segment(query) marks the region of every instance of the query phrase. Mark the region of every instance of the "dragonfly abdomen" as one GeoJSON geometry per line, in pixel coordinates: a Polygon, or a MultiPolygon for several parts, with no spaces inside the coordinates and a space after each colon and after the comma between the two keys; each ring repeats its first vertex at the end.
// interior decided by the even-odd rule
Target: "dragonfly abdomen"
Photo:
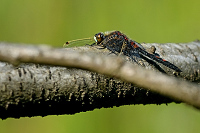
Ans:
{"type": "Polygon", "coordinates": [[[148,52],[144,50],[139,47],[137,48],[139,52],[139,53],[151,59],[156,61],[157,62],[162,64],[178,72],[182,72],[179,68],[174,65],[166,60],[159,57],[153,54],[149,53],[148,52]]]}

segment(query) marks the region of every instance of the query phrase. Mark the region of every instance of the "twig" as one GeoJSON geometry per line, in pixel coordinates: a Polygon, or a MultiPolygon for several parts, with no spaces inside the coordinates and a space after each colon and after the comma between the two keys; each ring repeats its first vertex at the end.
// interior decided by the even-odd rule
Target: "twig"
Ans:
{"type": "MultiPolygon", "coordinates": [[[[27,63],[34,63],[63,66],[79,68],[96,72],[120,79],[127,82],[146,88],[159,93],[163,95],[168,96],[181,101],[185,102],[198,108],[200,107],[200,101],[198,97],[200,97],[199,86],[176,78],[148,70],[143,69],[132,63],[125,61],[123,58],[98,54],[97,53],[108,53],[107,51],[96,50],[95,48],[82,47],[81,52],[77,50],[61,49],[55,49],[48,47],[26,46],[16,45],[0,44],[0,60],[10,62],[14,64],[18,64],[22,62],[27,63]],[[89,52],[82,52],[84,51],[91,51],[89,52]],[[96,51],[96,54],[92,52],[96,51]]],[[[179,62],[182,64],[180,65],[175,64],[184,72],[178,77],[181,77],[198,82],[199,80],[199,68],[198,57],[200,57],[194,50],[199,49],[199,42],[193,42],[193,44],[183,44],[179,48],[177,44],[172,45],[178,48],[174,48],[179,51],[178,55],[173,55],[174,50],[172,50],[171,56],[177,57],[172,59],[168,58],[168,60],[171,62],[180,58],[179,62]],[[185,62],[183,60],[184,55],[188,49],[184,49],[184,47],[189,48],[189,53],[194,53],[192,57],[197,57],[192,60],[189,55],[189,61],[185,62]],[[189,70],[182,67],[188,64],[194,64],[189,70]]],[[[93,90],[89,92],[90,89],[81,89],[77,82],[77,86],[73,86],[73,88],[77,88],[76,93],[78,93],[77,97],[74,92],[70,90],[66,91],[66,90],[61,94],[66,93],[66,99],[70,100],[69,99],[85,97],[92,100],[86,104],[87,108],[77,109],[68,113],[75,113],[81,111],[93,109],[97,107],[105,107],[105,105],[103,106],[98,105],[90,107],[88,106],[93,104],[91,101],[95,100],[84,95],[92,96],[88,93],[99,94],[93,90]]],[[[30,81],[32,86],[39,86],[38,78],[33,77],[34,73],[29,70],[24,69],[24,65],[23,67],[19,67],[18,71],[19,79],[13,80],[12,76],[7,76],[7,81],[14,81],[18,80],[18,83],[16,87],[21,89],[22,93],[24,89],[29,92],[26,87],[24,87],[26,83],[22,82],[21,76],[26,73],[31,74],[28,76],[32,77],[30,81]]],[[[32,103],[28,106],[33,106],[33,102],[31,100],[36,99],[42,97],[42,101],[49,98],[44,97],[46,96],[49,97],[48,86],[41,86],[44,88],[39,88],[38,95],[34,93],[30,93],[28,99],[32,103]],[[37,98],[32,95],[34,94],[37,98]]],[[[5,92],[10,92],[10,96],[6,101],[1,94],[1,99],[4,99],[1,105],[2,108],[8,109],[12,108],[12,103],[8,99],[13,96],[13,90],[8,91],[10,84],[4,84],[3,80],[1,80],[1,89],[4,89],[5,92]]],[[[54,89],[49,92],[58,92],[57,89],[62,91],[59,80],[62,80],[63,76],[58,76],[58,80],[49,88],[54,89]]],[[[104,97],[107,92],[100,92],[106,88],[108,93],[113,90],[105,86],[99,90],[98,89],[100,97],[104,97]]],[[[21,102],[20,98],[13,100],[15,104],[17,103],[24,106],[21,102]]],[[[173,75],[172,71],[162,66],[165,71],[169,74],[173,75]]],[[[168,49],[162,51],[160,48],[160,53],[163,57],[168,49]],[[164,54],[161,53],[164,51],[164,54]]],[[[51,71],[48,72],[50,79],[54,76],[51,71]]],[[[145,65],[146,68],[155,69],[155,68],[148,64],[149,65],[145,65]]],[[[81,101],[81,106],[85,100],[78,99],[77,101],[81,101]]],[[[11,117],[12,115],[8,114],[11,116],[0,116],[3,118],[11,117]]],[[[25,116],[34,116],[29,114],[25,113],[25,116]]],[[[53,104],[51,99],[51,104],[46,104],[49,105],[57,106],[53,104]]],[[[63,69],[56,66],[56,69],[62,70],[63,69]]],[[[121,96],[122,91],[120,89],[120,94],[116,97],[121,96]]],[[[61,75],[61,72],[57,72],[57,75],[61,75]]],[[[106,82],[110,82],[111,79],[107,79],[106,82]]],[[[82,83],[86,84],[85,78],[82,83]]],[[[59,96],[53,96],[57,99],[59,96]]],[[[93,73],[90,75],[95,77],[93,73]]],[[[63,96],[62,94],[61,98],[63,101],[63,96]]],[[[170,45],[169,43],[164,46],[170,45]]],[[[9,73],[13,73],[10,70],[9,73]]],[[[66,113],[66,109],[63,113],[66,113]]],[[[6,76],[2,78],[4,79],[6,76]]]]}

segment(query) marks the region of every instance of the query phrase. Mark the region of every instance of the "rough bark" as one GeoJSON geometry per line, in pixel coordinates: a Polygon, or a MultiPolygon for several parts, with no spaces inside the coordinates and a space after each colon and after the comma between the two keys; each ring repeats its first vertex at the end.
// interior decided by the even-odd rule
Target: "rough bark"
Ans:
{"type": "Polygon", "coordinates": [[[178,77],[199,83],[199,68],[200,55],[199,57],[200,45],[198,41],[186,44],[166,44],[162,45],[156,44],[142,44],[148,48],[153,45],[157,48],[157,53],[161,56],[177,66],[183,71],[179,74],[175,73],[171,70],[163,65],[142,60],[141,63],[144,68],[151,70],[150,73],[144,69],[138,68],[134,62],[127,61],[128,59],[122,56],[115,57],[115,55],[111,54],[106,50],[101,50],[91,47],[84,47],[72,49],[53,49],[45,46],[32,46],[10,45],[1,42],[0,49],[0,60],[9,62],[16,65],[19,64],[19,66],[14,66],[8,63],[2,62],[0,64],[0,118],[4,119],[10,117],[16,118],[26,116],[40,116],[64,114],[72,114],[97,108],[118,106],[130,104],[156,104],[169,103],[173,101],[183,101],[196,107],[199,108],[199,87],[192,84],[181,81],[173,77],[178,77]],[[159,70],[172,76],[170,78],[157,72],[152,73],[152,69],[154,72],[159,70]],[[22,62],[28,63],[30,64],[20,64],[22,62]],[[134,77],[132,75],[136,73],[139,73],[134,77]],[[183,83],[181,87],[178,87],[180,83],[183,83]],[[160,96],[160,94],[162,94],[169,97],[160,96]],[[39,64],[48,64],[46,65],[37,65],[39,64]],[[166,86],[172,88],[170,89],[166,88],[166,86]],[[146,90],[140,87],[148,88],[146,90]],[[153,88],[155,88],[162,88],[159,90],[153,88]],[[75,69],[80,68],[85,70],[75,69]],[[154,92],[148,90],[149,89],[153,90],[154,92]],[[60,66],[67,66],[68,68],[60,66]],[[180,90],[176,88],[183,88],[180,90]],[[180,97],[175,95],[179,95],[181,93],[180,97]],[[173,91],[173,86],[175,91],[173,91]],[[101,75],[103,74],[108,76],[101,75]]]}

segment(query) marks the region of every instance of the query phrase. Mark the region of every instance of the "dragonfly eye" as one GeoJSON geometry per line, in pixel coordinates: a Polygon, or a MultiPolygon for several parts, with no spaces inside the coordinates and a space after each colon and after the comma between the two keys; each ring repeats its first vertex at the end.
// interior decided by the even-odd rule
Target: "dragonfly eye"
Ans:
{"type": "Polygon", "coordinates": [[[94,39],[97,44],[100,44],[105,38],[104,34],[102,33],[97,33],[96,35],[95,33],[94,39]]]}

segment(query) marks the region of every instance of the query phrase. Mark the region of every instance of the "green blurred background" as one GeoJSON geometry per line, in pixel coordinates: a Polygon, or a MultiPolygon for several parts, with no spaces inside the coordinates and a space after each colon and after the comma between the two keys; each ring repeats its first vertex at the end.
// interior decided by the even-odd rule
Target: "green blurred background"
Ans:
{"type": "MultiPolygon", "coordinates": [[[[133,39],[139,42],[154,42],[158,43],[173,42],[190,42],[200,38],[200,7],[199,9],[200,1],[196,0],[146,0],[117,0],[113,1],[103,0],[99,1],[91,0],[37,0],[33,1],[29,0],[0,0],[0,41],[17,43],[36,44],[47,44],[56,47],[62,47],[63,43],[67,41],[79,38],[90,37],[99,32],[118,30],[123,32],[133,39]]],[[[98,109],[73,115],[48,116],[43,118],[39,117],[15,119],[11,118],[4,120],[0,120],[0,133],[42,133],[46,132],[51,133],[75,133],[79,132],[96,133],[126,133],[130,132],[169,133],[173,132],[180,133],[196,132],[200,131],[200,112],[193,108],[189,107],[184,104],[169,104],[168,106],[164,105],[136,105],[117,107],[106,109],[98,109]]]]}

